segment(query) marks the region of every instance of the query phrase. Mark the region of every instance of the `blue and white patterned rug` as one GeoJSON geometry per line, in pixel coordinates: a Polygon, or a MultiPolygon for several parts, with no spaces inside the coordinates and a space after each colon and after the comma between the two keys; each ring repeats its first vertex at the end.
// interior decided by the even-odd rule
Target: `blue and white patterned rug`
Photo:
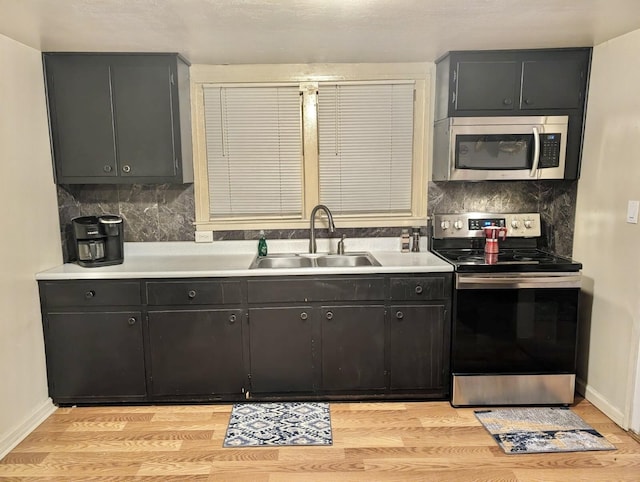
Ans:
{"type": "Polygon", "coordinates": [[[568,408],[562,407],[537,407],[535,408],[511,408],[487,410],[476,410],[475,415],[504,451],[508,454],[561,452],[615,450],[615,446],[610,443],[598,432],[590,426],[568,408]]]}
{"type": "Polygon", "coordinates": [[[226,447],[306,445],[332,445],[332,435],[329,404],[322,402],[284,402],[282,403],[242,403],[234,405],[232,411],[223,446],[226,447]]]}

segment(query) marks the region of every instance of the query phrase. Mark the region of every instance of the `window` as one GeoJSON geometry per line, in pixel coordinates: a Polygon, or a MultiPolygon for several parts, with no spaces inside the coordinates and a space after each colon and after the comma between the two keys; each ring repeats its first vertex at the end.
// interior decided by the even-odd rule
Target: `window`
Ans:
{"type": "Polygon", "coordinates": [[[422,223],[426,216],[426,135],[429,75],[425,64],[360,64],[356,66],[192,66],[192,90],[196,161],[196,222],[198,230],[307,228],[311,210],[318,203],[328,205],[340,227],[395,226],[422,223]]]}

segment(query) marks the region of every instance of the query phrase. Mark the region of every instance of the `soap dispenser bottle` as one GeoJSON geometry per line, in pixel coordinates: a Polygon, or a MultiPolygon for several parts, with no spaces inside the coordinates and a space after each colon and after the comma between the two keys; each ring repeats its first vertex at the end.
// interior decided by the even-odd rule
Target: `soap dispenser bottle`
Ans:
{"type": "Polygon", "coordinates": [[[265,238],[265,234],[264,230],[261,230],[259,234],[260,236],[258,244],[258,256],[261,257],[267,256],[268,251],[267,247],[267,243],[265,238]]]}

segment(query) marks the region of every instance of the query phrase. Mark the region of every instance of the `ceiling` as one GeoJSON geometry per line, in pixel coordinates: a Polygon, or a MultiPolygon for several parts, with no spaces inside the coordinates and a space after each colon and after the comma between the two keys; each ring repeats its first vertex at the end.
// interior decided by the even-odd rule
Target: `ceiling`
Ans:
{"type": "Polygon", "coordinates": [[[636,0],[0,0],[0,33],[41,51],[120,51],[179,52],[193,63],[222,64],[267,63],[377,62],[433,61],[448,50],[532,48],[592,46],[640,28],[640,1],[636,0]]]}

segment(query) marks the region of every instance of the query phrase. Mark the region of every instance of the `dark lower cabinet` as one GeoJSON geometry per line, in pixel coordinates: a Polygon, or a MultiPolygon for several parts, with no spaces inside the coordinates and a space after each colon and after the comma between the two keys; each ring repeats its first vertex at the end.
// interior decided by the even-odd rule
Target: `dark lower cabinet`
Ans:
{"type": "Polygon", "coordinates": [[[381,390],[385,388],[385,311],[383,305],[365,306],[325,306],[320,309],[321,322],[322,358],[322,391],[340,391],[381,390]]]}
{"type": "Polygon", "coordinates": [[[401,398],[446,399],[449,394],[449,354],[452,277],[451,273],[363,276],[266,277],[222,279],[110,280],[40,281],[40,285],[50,395],[57,404],[142,403],[224,401],[279,399],[344,399],[401,398]]]}
{"type": "Polygon", "coordinates": [[[449,358],[449,344],[450,332],[446,314],[446,306],[442,304],[432,305],[398,305],[390,307],[390,321],[388,362],[390,374],[390,390],[433,390],[437,392],[443,392],[448,383],[448,367],[445,363],[449,358]]]}
{"type": "Polygon", "coordinates": [[[125,401],[146,397],[145,374],[141,312],[123,311],[121,312],[96,312],[50,313],[46,315],[47,330],[45,335],[50,394],[55,402],[75,401],[82,402],[118,400],[125,401]]]}
{"type": "Polygon", "coordinates": [[[308,306],[293,306],[291,307],[257,308],[249,309],[251,375],[251,390],[254,394],[265,393],[275,393],[312,392],[314,388],[314,350],[312,308],[308,306]]]}
{"type": "Polygon", "coordinates": [[[148,311],[148,329],[151,389],[151,396],[169,397],[174,396],[191,396],[200,399],[238,398],[244,391],[247,384],[247,371],[244,364],[242,334],[243,309],[203,309],[193,310],[148,311]]]}

